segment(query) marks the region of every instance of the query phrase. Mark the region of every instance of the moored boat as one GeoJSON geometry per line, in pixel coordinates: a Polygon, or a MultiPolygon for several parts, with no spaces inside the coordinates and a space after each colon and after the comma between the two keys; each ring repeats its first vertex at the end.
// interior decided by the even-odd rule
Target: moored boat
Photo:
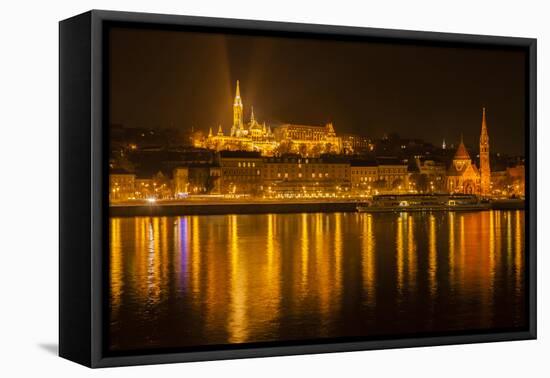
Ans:
{"type": "Polygon", "coordinates": [[[444,195],[437,194],[433,195],[378,195],[373,197],[372,200],[361,203],[357,207],[357,212],[411,212],[434,211],[467,211],[486,210],[491,208],[490,202],[481,200],[476,195],[444,195]]]}

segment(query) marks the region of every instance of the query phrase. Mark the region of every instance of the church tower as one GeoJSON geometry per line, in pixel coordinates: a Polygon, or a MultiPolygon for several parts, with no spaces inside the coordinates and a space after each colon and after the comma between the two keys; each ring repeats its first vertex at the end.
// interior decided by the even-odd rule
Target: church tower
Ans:
{"type": "Polygon", "coordinates": [[[481,132],[480,139],[480,167],[481,189],[481,194],[485,196],[490,194],[491,179],[491,175],[489,155],[489,138],[487,129],[486,114],[485,106],[483,109],[482,118],[481,132]]]}
{"type": "Polygon", "coordinates": [[[243,104],[240,95],[239,81],[237,79],[236,92],[233,108],[233,120],[232,135],[237,134],[238,137],[240,134],[243,130],[243,104]]]}

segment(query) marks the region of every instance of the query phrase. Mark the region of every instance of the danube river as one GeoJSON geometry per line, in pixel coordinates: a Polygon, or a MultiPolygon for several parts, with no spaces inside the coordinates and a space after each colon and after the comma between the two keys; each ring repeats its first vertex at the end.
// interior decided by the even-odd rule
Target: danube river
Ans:
{"type": "Polygon", "coordinates": [[[109,346],[112,351],[183,347],[237,343],[304,340],[357,336],[374,337],[522,328],[526,326],[525,291],[525,249],[524,210],[510,211],[412,213],[325,213],[110,218],[110,299],[109,346]]]}

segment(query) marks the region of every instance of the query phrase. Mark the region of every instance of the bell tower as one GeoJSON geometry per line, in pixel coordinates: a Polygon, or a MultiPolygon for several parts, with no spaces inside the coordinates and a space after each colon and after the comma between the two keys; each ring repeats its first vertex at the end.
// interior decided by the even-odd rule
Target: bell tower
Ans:
{"type": "Polygon", "coordinates": [[[487,127],[486,114],[486,110],[484,106],[482,114],[482,120],[480,140],[480,168],[481,190],[481,194],[485,196],[489,195],[491,190],[491,175],[489,155],[489,139],[487,127]]]}

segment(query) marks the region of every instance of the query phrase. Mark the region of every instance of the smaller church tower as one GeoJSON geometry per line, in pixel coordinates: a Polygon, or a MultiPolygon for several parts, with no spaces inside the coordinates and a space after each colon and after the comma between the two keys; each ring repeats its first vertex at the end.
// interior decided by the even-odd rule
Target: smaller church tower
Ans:
{"type": "Polygon", "coordinates": [[[491,180],[491,174],[489,152],[489,139],[487,127],[486,114],[486,110],[484,106],[482,114],[482,120],[480,140],[480,178],[481,194],[485,196],[490,194],[491,180]]]}

